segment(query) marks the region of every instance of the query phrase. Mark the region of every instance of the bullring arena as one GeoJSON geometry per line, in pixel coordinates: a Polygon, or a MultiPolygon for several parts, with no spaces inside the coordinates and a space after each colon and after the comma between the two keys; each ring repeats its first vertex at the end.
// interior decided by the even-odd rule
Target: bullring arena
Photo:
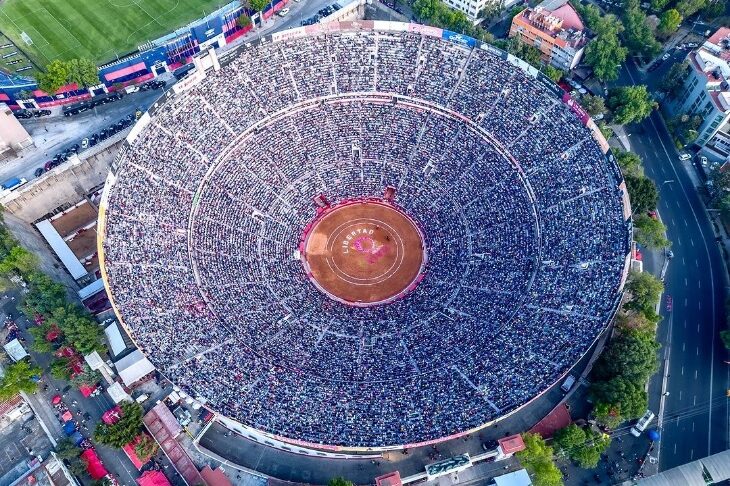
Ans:
{"type": "Polygon", "coordinates": [[[100,211],[100,245],[104,280],[120,321],[161,373],[219,413],[280,440],[343,449],[412,446],[436,442],[472,431],[518,410],[559,380],[591,347],[615,314],[628,270],[631,228],[623,178],[595,125],[565,93],[520,60],[470,38],[431,27],[390,22],[367,21],[322,24],[278,33],[246,46],[166,100],[138,124],[110,173],[100,211]]]}

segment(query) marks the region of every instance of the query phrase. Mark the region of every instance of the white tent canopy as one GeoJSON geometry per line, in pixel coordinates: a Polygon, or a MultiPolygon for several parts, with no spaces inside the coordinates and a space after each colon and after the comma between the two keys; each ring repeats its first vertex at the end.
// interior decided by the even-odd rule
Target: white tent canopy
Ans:
{"type": "Polygon", "coordinates": [[[151,362],[138,350],[135,350],[115,363],[115,366],[120,377],[126,386],[130,386],[142,378],[155,370],[155,369],[151,362]]]}

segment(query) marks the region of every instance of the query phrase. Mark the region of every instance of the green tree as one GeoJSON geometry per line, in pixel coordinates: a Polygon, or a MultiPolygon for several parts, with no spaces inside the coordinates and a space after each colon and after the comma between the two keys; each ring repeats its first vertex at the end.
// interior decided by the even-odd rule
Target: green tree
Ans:
{"type": "Polygon", "coordinates": [[[84,364],[82,372],[75,375],[71,380],[74,385],[78,387],[85,386],[92,386],[97,384],[101,381],[102,377],[100,373],[95,370],[91,370],[88,365],[84,364]]]}
{"type": "Polygon", "coordinates": [[[708,0],[679,0],[676,5],[676,8],[682,17],[686,18],[692,15],[700,10],[706,6],[708,0]]]}
{"type": "Polygon", "coordinates": [[[538,434],[524,433],[522,437],[525,444],[525,449],[515,454],[524,468],[528,470],[535,486],[558,486],[563,484],[562,479],[562,474],[553,461],[553,451],[538,434]]]}
{"type": "Polygon", "coordinates": [[[565,73],[563,71],[552,66],[545,63],[540,70],[554,82],[558,83],[565,73]]]}
{"type": "Polygon", "coordinates": [[[670,0],[651,0],[651,7],[652,9],[657,11],[661,11],[668,5],[669,1],[670,0]]]}
{"type": "Polygon", "coordinates": [[[627,330],[611,340],[607,348],[600,356],[591,372],[592,377],[596,380],[603,381],[619,376],[637,383],[644,383],[656,371],[658,366],[656,353],[660,347],[652,334],[634,330],[627,330]]]}
{"type": "Polygon", "coordinates": [[[541,66],[541,53],[538,49],[523,42],[517,37],[510,38],[508,52],[530,64],[535,67],[541,66]]]}
{"type": "Polygon", "coordinates": [[[146,434],[142,434],[137,442],[134,447],[135,453],[143,462],[147,460],[156,454],[159,449],[158,443],[151,437],[146,434]]]}
{"type": "Polygon", "coordinates": [[[605,113],[606,109],[605,102],[604,98],[598,95],[587,94],[582,97],[581,102],[582,105],[591,116],[595,116],[602,113],[605,113]]]}
{"type": "Polygon", "coordinates": [[[29,332],[33,339],[32,340],[31,349],[39,353],[48,353],[54,350],[53,344],[46,339],[46,337],[51,327],[47,322],[39,326],[35,326],[28,328],[29,332]]]}
{"type": "Polygon", "coordinates": [[[652,321],[656,315],[655,310],[664,289],[663,283],[653,275],[647,272],[631,272],[628,279],[625,287],[630,297],[624,305],[624,308],[629,311],[634,311],[642,314],[652,321]]]}
{"type": "Polygon", "coordinates": [[[87,466],[85,462],[80,457],[71,458],[67,459],[68,463],[69,463],[67,467],[71,474],[77,477],[81,477],[85,475],[87,471],[87,466]]]}
{"type": "Polygon", "coordinates": [[[667,248],[671,245],[665,235],[666,231],[666,227],[663,223],[644,214],[640,214],[634,218],[634,239],[640,244],[648,248],[655,249],[662,249],[667,248]]]}
{"type": "Polygon", "coordinates": [[[637,383],[620,376],[605,382],[596,382],[592,383],[590,391],[591,396],[594,402],[599,402],[617,406],[620,411],[623,418],[628,420],[639,417],[646,411],[648,404],[648,400],[643,383],[637,383]]]}
{"type": "Polygon", "coordinates": [[[730,330],[724,330],[720,332],[720,336],[725,348],[730,350],[730,330]]]}
{"type": "Polygon", "coordinates": [[[658,191],[654,182],[646,176],[625,175],[625,180],[631,204],[631,207],[634,214],[643,214],[656,208],[659,197],[658,191]]]}
{"type": "Polygon", "coordinates": [[[37,269],[38,264],[38,260],[36,256],[29,252],[24,248],[20,246],[15,246],[10,251],[0,262],[0,274],[7,275],[16,273],[22,275],[37,269]]]}
{"type": "Polygon", "coordinates": [[[653,99],[645,85],[620,87],[612,90],[609,97],[608,104],[609,108],[613,111],[614,118],[614,122],[618,124],[636,123],[641,121],[650,115],[653,109],[657,108],[657,104],[653,99]]]}
{"type": "Polygon", "coordinates": [[[625,60],[629,49],[622,46],[618,36],[622,29],[620,22],[612,15],[608,15],[599,20],[594,29],[596,36],[588,45],[585,52],[585,62],[592,67],[595,75],[603,81],[612,81],[618,79],[618,69],[625,60]]]}
{"type": "Polygon", "coordinates": [[[103,444],[113,447],[120,448],[126,444],[134,440],[140,432],[142,425],[143,410],[141,405],[135,402],[128,402],[121,405],[120,419],[115,423],[110,425],[103,423],[97,424],[94,434],[94,439],[103,444]]]}
{"type": "Polygon", "coordinates": [[[70,360],[65,357],[61,357],[53,360],[50,365],[50,373],[55,379],[67,381],[71,379],[71,375],[70,360]]]}
{"type": "Polygon", "coordinates": [[[249,0],[249,3],[252,9],[256,12],[260,12],[269,4],[269,0],[249,0]]]}
{"type": "Polygon", "coordinates": [[[242,14],[237,19],[237,25],[241,28],[245,28],[251,25],[252,22],[250,17],[248,15],[242,14]]]}
{"type": "Polygon", "coordinates": [[[643,175],[642,164],[641,158],[636,154],[632,152],[619,152],[616,156],[619,165],[625,176],[632,176],[637,177],[643,175]]]}
{"type": "Polygon", "coordinates": [[[610,444],[610,437],[605,434],[582,428],[574,424],[572,424],[567,427],[561,429],[556,432],[553,438],[553,442],[558,450],[564,455],[577,463],[579,467],[591,469],[596,467],[602,453],[607,449],[610,444]]]}
{"type": "Polygon", "coordinates": [[[28,317],[32,319],[37,314],[49,316],[53,310],[64,305],[66,301],[66,292],[64,286],[54,281],[46,275],[40,272],[32,272],[25,277],[29,284],[29,293],[26,295],[23,306],[23,310],[28,317]]]}
{"type": "Polygon", "coordinates": [[[603,402],[597,402],[593,410],[593,413],[598,423],[610,429],[616,429],[624,420],[620,413],[620,409],[618,405],[614,405],[603,402]]]}
{"type": "Polygon", "coordinates": [[[86,88],[100,84],[98,67],[92,61],[86,58],[82,58],[78,59],[72,59],[67,62],[68,76],[68,83],[75,83],[80,87],[86,88]]]}
{"type": "Polygon", "coordinates": [[[710,0],[702,11],[702,15],[707,19],[715,19],[727,13],[730,6],[726,1],[722,0],[710,0]]]}
{"type": "Polygon", "coordinates": [[[676,9],[669,9],[661,14],[660,18],[660,22],[657,28],[657,34],[663,37],[667,37],[677,31],[682,21],[682,17],[676,9]]]}
{"type": "Polygon", "coordinates": [[[6,400],[12,398],[20,392],[33,393],[37,390],[37,382],[32,379],[35,376],[40,377],[42,371],[39,367],[32,365],[26,360],[22,360],[6,366],[5,374],[0,380],[0,400],[6,400]]]}
{"type": "Polygon", "coordinates": [[[327,482],[328,486],[353,486],[354,483],[342,477],[334,477],[327,482]]]}
{"type": "Polygon", "coordinates": [[[599,8],[595,5],[591,3],[584,5],[579,2],[575,2],[575,7],[576,9],[584,20],[587,26],[594,32],[598,30],[598,25],[601,20],[601,12],[599,8]]]}
{"type": "Polygon", "coordinates": [[[659,90],[674,98],[678,96],[683,86],[684,80],[686,77],[689,65],[687,61],[680,63],[676,63],[671,66],[669,70],[662,79],[659,85],[659,90]]]}
{"type": "Polygon", "coordinates": [[[661,45],[655,38],[651,28],[648,23],[645,13],[637,7],[630,7],[625,9],[622,17],[624,29],[623,36],[626,46],[630,53],[641,55],[647,57],[653,57],[661,51],[661,45]]]}
{"type": "Polygon", "coordinates": [[[58,442],[55,448],[56,455],[61,459],[69,459],[73,458],[78,457],[81,451],[69,438],[65,438],[58,442]]]}
{"type": "Polygon", "coordinates": [[[625,331],[634,330],[653,335],[656,333],[657,322],[647,318],[643,313],[633,312],[621,312],[616,315],[616,328],[621,331],[625,331]]]}
{"type": "Polygon", "coordinates": [[[66,84],[69,76],[68,67],[66,63],[60,60],[54,60],[46,66],[45,73],[39,74],[36,79],[41,90],[50,95],[53,95],[58,89],[66,84]]]}

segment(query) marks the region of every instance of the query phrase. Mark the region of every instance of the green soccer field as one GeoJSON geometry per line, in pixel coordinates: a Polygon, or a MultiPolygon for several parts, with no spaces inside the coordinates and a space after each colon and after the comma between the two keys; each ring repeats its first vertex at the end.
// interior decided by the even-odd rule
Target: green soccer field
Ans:
{"type": "Polygon", "coordinates": [[[100,64],[111,61],[144,43],[166,34],[227,4],[231,0],[0,0],[0,32],[11,39],[39,65],[44,66],[53,59],[89,58],[100,64]],[[33,43],[28,45],[22,35],[23,31],[33,43]]]}

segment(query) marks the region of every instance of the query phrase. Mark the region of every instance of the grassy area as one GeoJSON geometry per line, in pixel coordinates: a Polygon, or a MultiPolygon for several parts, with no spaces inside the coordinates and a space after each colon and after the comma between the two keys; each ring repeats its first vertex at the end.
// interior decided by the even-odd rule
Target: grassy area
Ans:
{"type": "Polygon", "coordinates": [[[10,38],[40,66],[44,66],[53,59],[89,58],[100,64],[109,61],[134,49],[141,44],[170,32],[200,17],[229,2],[231,0],[6,0],[0,3],[0,32],[10,38]],[[33,41],[29,46],[23,39],[22,31],[33,41]]]}

